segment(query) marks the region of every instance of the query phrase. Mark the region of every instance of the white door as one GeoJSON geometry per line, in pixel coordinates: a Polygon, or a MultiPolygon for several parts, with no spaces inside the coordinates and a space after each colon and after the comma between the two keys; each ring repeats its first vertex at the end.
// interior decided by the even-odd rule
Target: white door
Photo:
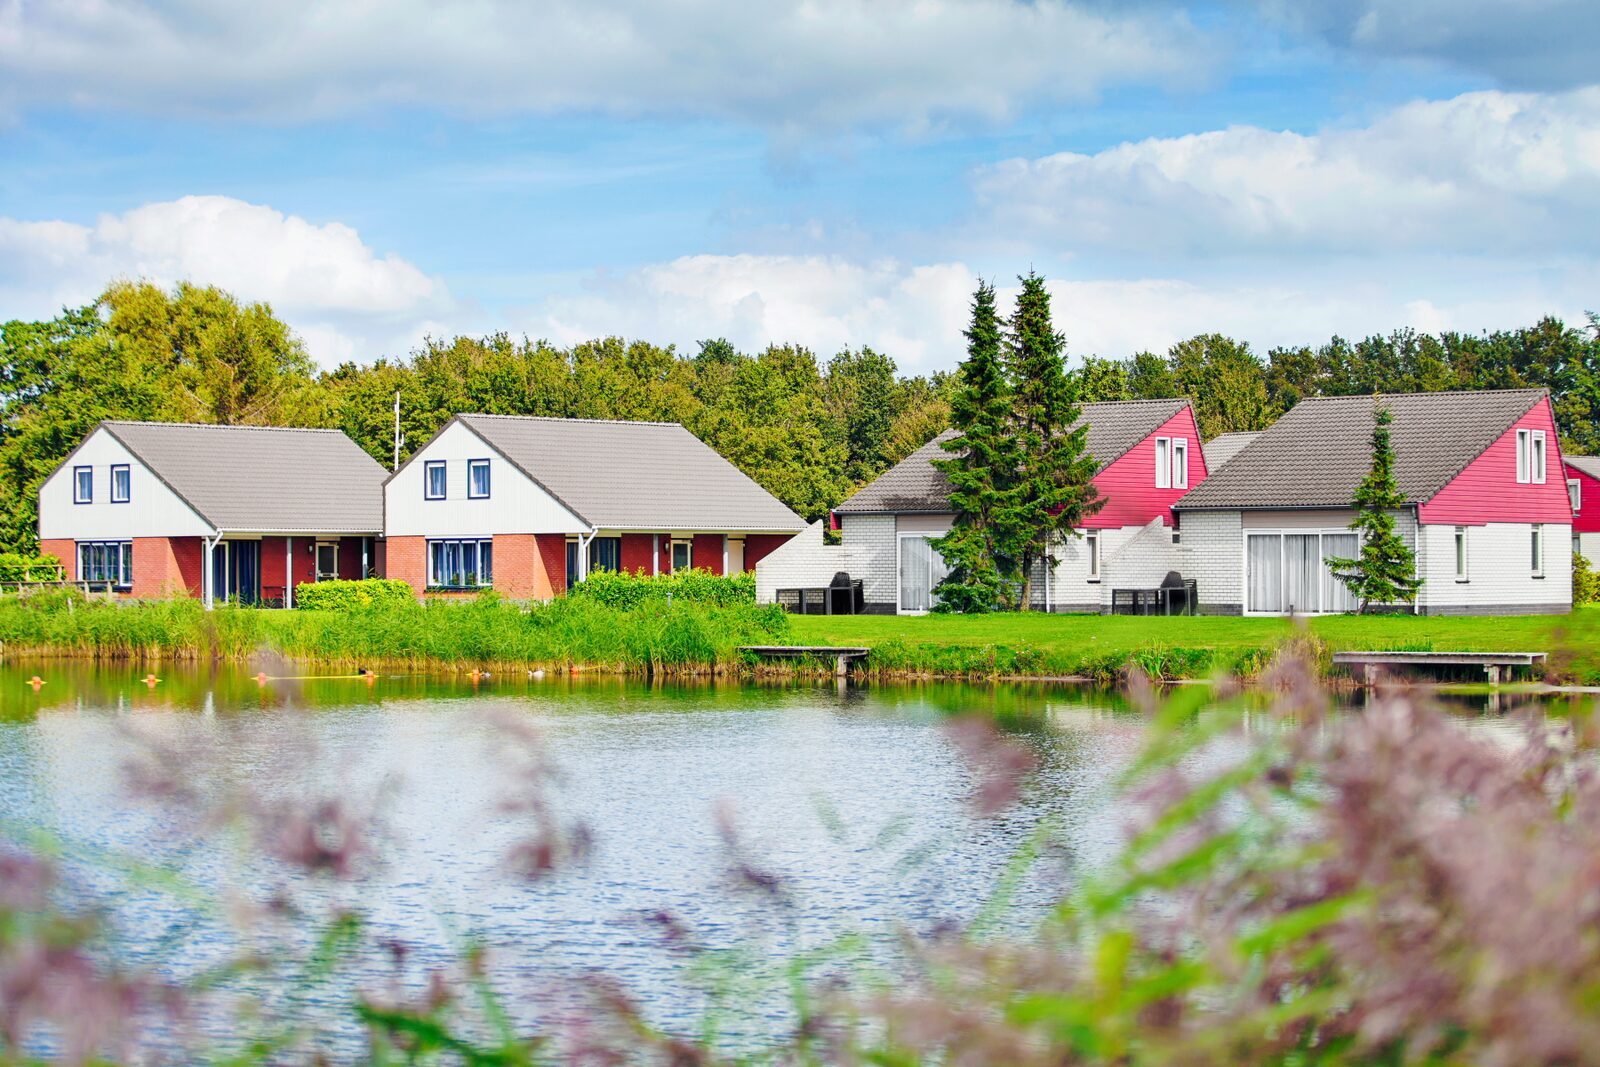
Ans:
{"type": "Polygon", "coordinates": [[[316,546],[316,581],[335,580],[338,576],[338,556],[339,546],[337,542],[319,542],[316,546]]]}
{"type": "Polygon", "coordinates": [[[745,551],[745,544],[743,540],[729,539],[725,542],[727,561],[725,570],[727,574],[734,575],[743,573],[745,569],[744,559],[745,551]]]}

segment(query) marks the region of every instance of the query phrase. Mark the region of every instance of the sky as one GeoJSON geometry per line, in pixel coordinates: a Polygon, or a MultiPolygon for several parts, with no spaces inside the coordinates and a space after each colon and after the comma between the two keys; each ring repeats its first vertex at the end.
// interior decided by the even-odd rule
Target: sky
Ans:
{"type": "Polygon", "coordinates": [[[564,344],[612,334],[694,349],[702,338],[726,337],[748,352],[772,343],[802,343],[823,356],[867,344],[919,374],[956,365],[971,292],[980,277],[1011,293],[1029,268],[1048,277],[1070,354],[1120,358],[1204,332],[1224,332],[1264,350],[1402,328],[1484,331],[1600,309],[1600,7],[1592,0],[708,0],[405,0],[234,2],[199,0],[0,0],[0,320],[45,318],[90,301],[115,277],[214,284],[274,306],[322,366],[404,356],[425,338],[503,331],[564,344]]]}

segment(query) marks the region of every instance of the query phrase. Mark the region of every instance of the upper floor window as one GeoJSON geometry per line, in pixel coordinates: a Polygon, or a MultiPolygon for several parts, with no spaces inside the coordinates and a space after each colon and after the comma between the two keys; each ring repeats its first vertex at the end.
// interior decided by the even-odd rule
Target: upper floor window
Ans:
{"type": "Polygon", "coordinates": [[[112,503],[125,503],[130,501],[131,479],[130,465],[113,465],[110,469],[111,482],[110,489],[110,499],[112,503]]]}
{"type": "Polygon", "coordinates": [[[1576,513],[1580,511],[1582,496],[1580,479],[1567,479],[1568,492],[1572,510],[1576,513]]]}
{"type": "Polygon", "coordinates": [[[425,499],[434,500],[442,500],[446,498],[447,492],[447,481],[446,464],[442,461],[427,461],[424,465],[424,491],[425,499]]]}
{"type": "Polygon", "coordinates": [[[484,499],[490,497],[491,493],[490,470],[490,463],[488,459],[468,460],[468,498],[473,499],[484,499]]]}
{"type": "Polygon", "coordinates": [[[1188,444],[1187,439],[1179,438],[1156,437],[1155,442],[1155,484],[1157,488],[1186,488],[1188,483],[1187,474],[1188,444]]]}
{"type": "Polygon", "coordinates": [[[1544,484],[1546,480],[1546,433],[1542,430],[1518,429],[1516,438],[1517,448],[1517,482],[1524,484],[1544,484]]]}
{"type": "Polygon", "coordinates": [[[91,503],[93,498],[93,472],[92,467],[84,466],[74,467],[74,502],[80,504],[91,503]]]}

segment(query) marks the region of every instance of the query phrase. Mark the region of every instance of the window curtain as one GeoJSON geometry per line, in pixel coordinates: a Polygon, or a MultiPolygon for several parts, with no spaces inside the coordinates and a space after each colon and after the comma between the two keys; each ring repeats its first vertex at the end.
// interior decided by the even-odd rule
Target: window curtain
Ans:
{"type": "Polygon", "coordinates": [[[1278,612],[1283,610],[1281,548],[1281,535],[1249,534],[1247,539],[1248,593],[1248,610],[1255,612],[1278,612]]]}
{"type": "Polygon", "coordinates": [[[1357,611],[1359,605],[1358,600],[1345,584],[1336,577],[1326,563],[1329,558],[1353,559],[1360,557],[1360,536],[1354,532],[1345,534],[1325,534],[1322,538],[1323,574],[1321,611],[1340,613],[1357,611]]]}
{"type": "Polygon", "coordinates": [[[1316,613],[1320,609],[1320,579],[1322,567],[1319,534],[1285,534],[1283,548],[1284,570],[1284,610],[1298,614],[1316,613]]]}
{"type": "Polygon", "coordinates": [[[923,537],[905,537],[900,540],[901,609],[907,611],[930,611],[936,602],[932,591],[948,574],[949,570],[942,557],[933,547],[930,539],[923,537]]]}

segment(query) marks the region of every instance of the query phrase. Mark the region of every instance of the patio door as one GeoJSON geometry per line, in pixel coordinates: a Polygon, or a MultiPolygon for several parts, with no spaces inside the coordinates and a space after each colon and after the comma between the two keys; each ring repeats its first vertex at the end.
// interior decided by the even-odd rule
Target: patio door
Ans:
{"type": "Polygon", "coordinates": [[[907,535],[899,538],[899,611],[910,613],[920,613],[930,611],[937,601],[933,591],[948,574],[949,569],[943,558],[933,546],[929,537],[920,535],[907,535]]]}
{"type": "Polygon", "coordinates": [[[217,601],[241,604],[257,604],[260,599],[260,542],[252,540],[226,541],[217,544],[214,550],[212,563],[213,595],[217,601]]]}
{"type": "Polygon", "coordinates": [[[1246,532],[1246,611],[1255,614],[1305,614],[1350,612],[1358,607],[1356,599],[1328,567],[1328,559],[1353,558],[1360,552],[1359,535],[1353,532],[1246,532]]]}

